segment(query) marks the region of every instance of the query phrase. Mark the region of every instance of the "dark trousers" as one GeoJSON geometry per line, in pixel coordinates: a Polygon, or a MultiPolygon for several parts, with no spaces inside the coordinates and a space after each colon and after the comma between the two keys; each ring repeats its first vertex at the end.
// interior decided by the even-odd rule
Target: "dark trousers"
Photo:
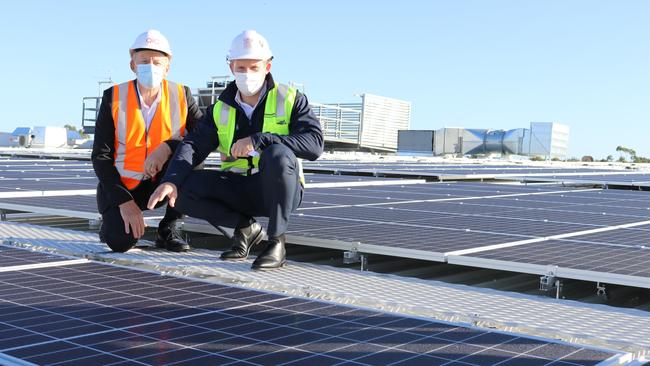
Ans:
{"type": "MultiPolygon", "coordinates": [[[[97,201],[99,212],[102,216],[102,222],[99,235],[101,241],[106,243],[114,252],[125,252],[132,248],[138,241],[131,233],[127,234],[125,230],[124,221],[120,213],[119,207],[110,205],[100,182],[97,189],[97,201]]],[[[135,202],[142,211],[147,210],[147,204],[150,196],[158,185],[150,180],[142,181],[134,190],[130,191],[133,197],[135,202]]],[[[159,222],[159,231],[163,228],[175,225],[176,221],[183,215],[172,207],[167,206],[164,218],[159,222]]],[[[162,201],[157,207],[167,203],[162,201]]]]}
{"type": "Polygon", "coordinates": [[[273,144],[261,153],[259,167],[259,173],[248,176],[228,172],[209,170],[196,170],[190,174],[180,189],[176,205],[177,210],[187,215],[205,220],[223,232],[220,227],[234,228],[249,221],[254,217],[264,216],[269,218],[267,233],[269,237],[278,237],[286,232],[291,212],[298,208],[302,198],[302,187],[299,180],[298,162],[293,152],[282,144],[273,144]]]}

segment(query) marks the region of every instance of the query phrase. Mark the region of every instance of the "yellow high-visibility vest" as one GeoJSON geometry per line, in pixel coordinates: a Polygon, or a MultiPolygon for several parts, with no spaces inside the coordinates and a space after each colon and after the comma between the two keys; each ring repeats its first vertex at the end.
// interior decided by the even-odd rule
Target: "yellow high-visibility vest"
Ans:
{"type": "MultiPolygon", "coordinates": [[[[213,109],[213,118],[217,128],[219,143],[218,149],[221,154],[221,169],[225,171],[231,171],[239,174],[248,175],[255,174],[259,168],[259,156],[247,158],[238,158],[231,156],[230,151],[233,143],[236,123],[236,109],[220,100],[215,105],[213,109]]],[[[291,115],[297,92],[296,88],[283,85],[276,85],[268,91],[265,107],[262,133],[272,133],[280,135],[289,135],[289,126],[291,115]]],[[[298,159],[300,181],[303,186],[305,185],[304,176],[300,159],[298,159]]]]}

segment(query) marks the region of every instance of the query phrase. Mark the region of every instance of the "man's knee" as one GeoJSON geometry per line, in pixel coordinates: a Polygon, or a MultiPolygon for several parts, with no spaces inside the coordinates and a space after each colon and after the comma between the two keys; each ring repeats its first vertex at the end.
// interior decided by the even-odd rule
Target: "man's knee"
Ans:
{"type": "Polygon", "coordinates": [[[124,228],[119,229],[113,228],[103,228],[102,232],[100,235],[102,241],[105,242],[110,249],[115,252],[123,253],[127,251],[133,247],[137,243],[137,239],[135,239],[132,235],[121,231],[124,231],[124,228]]]}
{"type": "Polygon", "coordinates": [[[119,209],[111,208],[102,215],[102,222],[99,235],[101,241],[107,244],[112,251],[122,253],[127,251],[133,247],[137,243],[137,239],[131,234],[127,234],[124,227],[124,223],[119,212],[119,209]]]}
{"type": "Polygon", "coordinates": [[[264,170],[279,171],[284,171],[290,169],[295,169],[297,164],[297,159],[294,153],[289,148],[282,144],[273,144],[263,151],[260,157],[260,169],[264,170]]]}

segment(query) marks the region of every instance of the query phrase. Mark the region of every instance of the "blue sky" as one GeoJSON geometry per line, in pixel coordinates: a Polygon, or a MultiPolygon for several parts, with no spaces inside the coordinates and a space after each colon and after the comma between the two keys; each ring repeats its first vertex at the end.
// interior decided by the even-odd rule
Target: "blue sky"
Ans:
{"type": "Polygon", "coordinates": [[[311,102],[347,102],[359,100],[355,95],[365,92],[412,101],[412,129],[435,129],[445,126],[503,129],[527,127],[530,121],[557,121],[571,126],[570,155],[579,157],[586,154],[602,157],[614,153],[617,144],[635,148],[639,155],[650,156],[650,21],[650,1],[466,1],[412,1],[217,1],[26,1],[4,3],[0,18],[0,78],[5,86],[0,91],[3,109],[0,131],[11,131],[16,126],[80,124],[82,97],[97,95],[97,81],[109,75],[117,82],[130,79],[128,48],[139,33],[151,27],[161,30],[169,39],[175,54],[169,78],[195,88],[204,84],[209,76],[228,74],[225,55],[233,37],[244,29],[254,28],[266,36],[276,57],[272,72],[278,81],[304,83],[311,102]]]}

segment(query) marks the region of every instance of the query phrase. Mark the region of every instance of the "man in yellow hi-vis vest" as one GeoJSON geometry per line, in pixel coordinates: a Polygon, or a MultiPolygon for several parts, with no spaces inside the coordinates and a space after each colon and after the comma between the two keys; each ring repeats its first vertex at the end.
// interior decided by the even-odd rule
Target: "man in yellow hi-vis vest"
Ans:
{"type": "Polygon", "coordinates": [[[269,217],[267,229],[268,239],[264,250],[253,263],[252,269],[269,269],[284,266],[286,254],[284,243],[290,215],[301,203],[304,184],[300,159],[316,160],[322,152],[324,140],[319,122],[310,109],[306,96],[292,88],[276,83],[270,73],[273,56],[265,38],[252,29],[239,34],[233,41],[227,58],[235,78],[234,82],[229,83],[216,104],[210,106],[195,130],[187,135],[176,151],[161,184],[151,196],[149,207],[168,197],[169,203],[181,212],[191,216],[204,219],[223,232],[222,227],[233,227],[232,248],[221,255],[224,260],[246,260],[252,246],[261,242],[266,234],[254,217],[269,217]],[[192,169],[216,149],[222,155],[221,171],[192,169]]]}

